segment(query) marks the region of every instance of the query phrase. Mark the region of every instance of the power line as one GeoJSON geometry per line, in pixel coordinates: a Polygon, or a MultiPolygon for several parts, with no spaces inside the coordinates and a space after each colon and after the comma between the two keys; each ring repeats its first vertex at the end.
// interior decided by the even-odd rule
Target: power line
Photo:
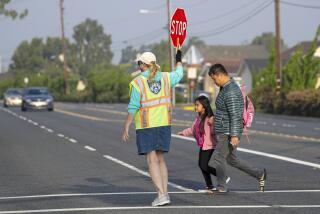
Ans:
{"type": "MultiPolygon", "coordinates": [[[[159,38],[163,36],[165,32],[161,32],[163,33],[160,33],[156,36],[155,36],[148,40],[143,40],[145,41],[134,44],[129,44],[129,46],[133,46],[131,47],[136,48],[144,44],[146,44],[159,38]]],[[[114,52],[118,52],[123,50],[125,48],[117,48],[112,51],[114,52]]]]}
{"type": "Polygon", "coordinates": [[[150,32],[137,36],[126,39],[120,41],[116,41],[112,42],[115,44],[120,43],[126,43],[130,41],[133,41],[138,39],[143,38],[149,35],[161,32],[161,31],[165,29],[163,28],[158,28],[150,32]]]}
{"type": "Polygon", "coordinates": [[[311,5],[299,4],[285,1],[281,0],[280,3],[287,5],[298,7],[310,9],[320,9],[320,6],[311,5]]]}
{"type": "Polygon", "coordinates": [[[241,17],[234,21],[229,23],[224,26],[208,31],[204,32],[201,32],[197,34],[192,35],[192,37],[197,37],[201,38],[214,36],[230,30],[237,27],[242,24],[246,22],[252,18],[260,13],[270,5],[273,3],[273,0],[269,1],[267,1],[257,7],[244,16],[241,17]]]}
{"type": "Polygon", "coordinates": [[[258,0],[253,0],[248,3],[241,6],[225,12],[225,13],[212,17],[208,19],[192,23],[190,24],[195,25],[201,25],[209,22],[213,20],[217,20],[225,17],[236,12],[245,8],[253,3],[257,1],[258,0]]]}

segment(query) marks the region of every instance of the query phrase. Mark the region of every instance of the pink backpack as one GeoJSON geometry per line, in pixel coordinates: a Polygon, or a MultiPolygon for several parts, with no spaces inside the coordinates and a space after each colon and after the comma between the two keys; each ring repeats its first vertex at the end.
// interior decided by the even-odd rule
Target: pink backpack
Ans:
{"type": "Polygon", "coordinates": [[[254,106],[251,100],[246,94],[246,89],[245,84],[242,84],[241,87],[240,86],[244,101],[243,122],[244,134],[245,134],[249,143],[251,143],[251,142],[248,136],[248,132],[247,128],[251,127],[253,121],[254,115],[254,106]]]}

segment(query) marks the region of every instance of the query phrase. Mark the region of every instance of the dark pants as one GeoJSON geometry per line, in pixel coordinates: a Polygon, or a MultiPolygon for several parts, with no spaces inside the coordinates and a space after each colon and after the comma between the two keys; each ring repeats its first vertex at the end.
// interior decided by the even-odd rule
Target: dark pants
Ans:
{"type": "Polygon", "coordinates": [[[233,167],[234,167],[244,172],[257,179],[258,179],[262,176],[263,172],[263,170],[258,169],[251,166],[247,163],[237,158],[236,151],[237,149],[233,147],[230,143],[230,137],[227,135],[223,135],[223,134],[217,136],[217,144],[215,150],[213,159],[214,163],[215,168],[216,167],[218,186],[223,187],[225,186],[226,180],[226,162],[233,167]]]}
{"type": "Polygon", "coordinates": [[[200,147],[199,155],[199,159],[198,164],[201,170],[205,180],[207,187],[212,188],[213,186],[211,178],[211,174],[215,176],[216,176],[216,169],[210,166],[209,167],[209,162],[214,151],[214,149],[206,150],[202,150],[200,147]]]}

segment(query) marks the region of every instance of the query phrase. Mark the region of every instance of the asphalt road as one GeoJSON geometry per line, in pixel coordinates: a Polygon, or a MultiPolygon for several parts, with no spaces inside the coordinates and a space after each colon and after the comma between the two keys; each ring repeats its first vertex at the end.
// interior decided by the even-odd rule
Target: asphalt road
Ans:
{"type": "Polygon", "coordinates": [[[236,169],[228,167],[228,174],[231,178],[229,194],[220,195],[207,195],[196,191],[204,187],[204,181],[197,165],[198,149],[192,139],[180,138],[174,134],[190,125],[194,118],[194,113],[178,109],[174,110],[173,133],[170,153],[166,155],[169,172],[169,179],[172,205],[153,209],[150,204],[156,195],[148,175],[145,157],[137,155],[134,127],[131,127],[129,143],[121,142],[121,134],[126,112],[126,105],[116,104],[72,104],[56,103],[56,112],[21,112],[19,108],[0,108],[0,214],[9,213],[204,213],[320,213],[320,119],[257,114],[252,128],[249,134],[251,145],[243,138],[238,153],[240,157],[255,166],[267,168],[268,174],[266,192],[262,193],[258,192],[258,182],[236,169]]]}

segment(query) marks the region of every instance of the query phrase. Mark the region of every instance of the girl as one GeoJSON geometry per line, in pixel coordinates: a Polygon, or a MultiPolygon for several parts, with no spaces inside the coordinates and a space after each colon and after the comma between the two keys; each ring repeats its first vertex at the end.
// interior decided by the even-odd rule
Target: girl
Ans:
{"type": "MultiPolygon", "coordinates": [[[[209,99],[205,96],[199,96],[195,101],[195,110],[198,114],[191,128],[188,128],[178,133],[180,135],[185,136],[189,136],[193,135],[196,140],[197,144],[200,148],[199,153],[199,159],[198,163],[204,177],[206,183],[206,187],[204,192],[213,193],[213,191],[216,191],[212,183],[211,174],[216,176],[216,169],[208,165],[211,157],[213,153],[216,142],[213,126],[214,122],[214,116],[213,112],[211,108],[209,99]]],[[[231,179],[228,177],[227,182],[231,179]]]]}

